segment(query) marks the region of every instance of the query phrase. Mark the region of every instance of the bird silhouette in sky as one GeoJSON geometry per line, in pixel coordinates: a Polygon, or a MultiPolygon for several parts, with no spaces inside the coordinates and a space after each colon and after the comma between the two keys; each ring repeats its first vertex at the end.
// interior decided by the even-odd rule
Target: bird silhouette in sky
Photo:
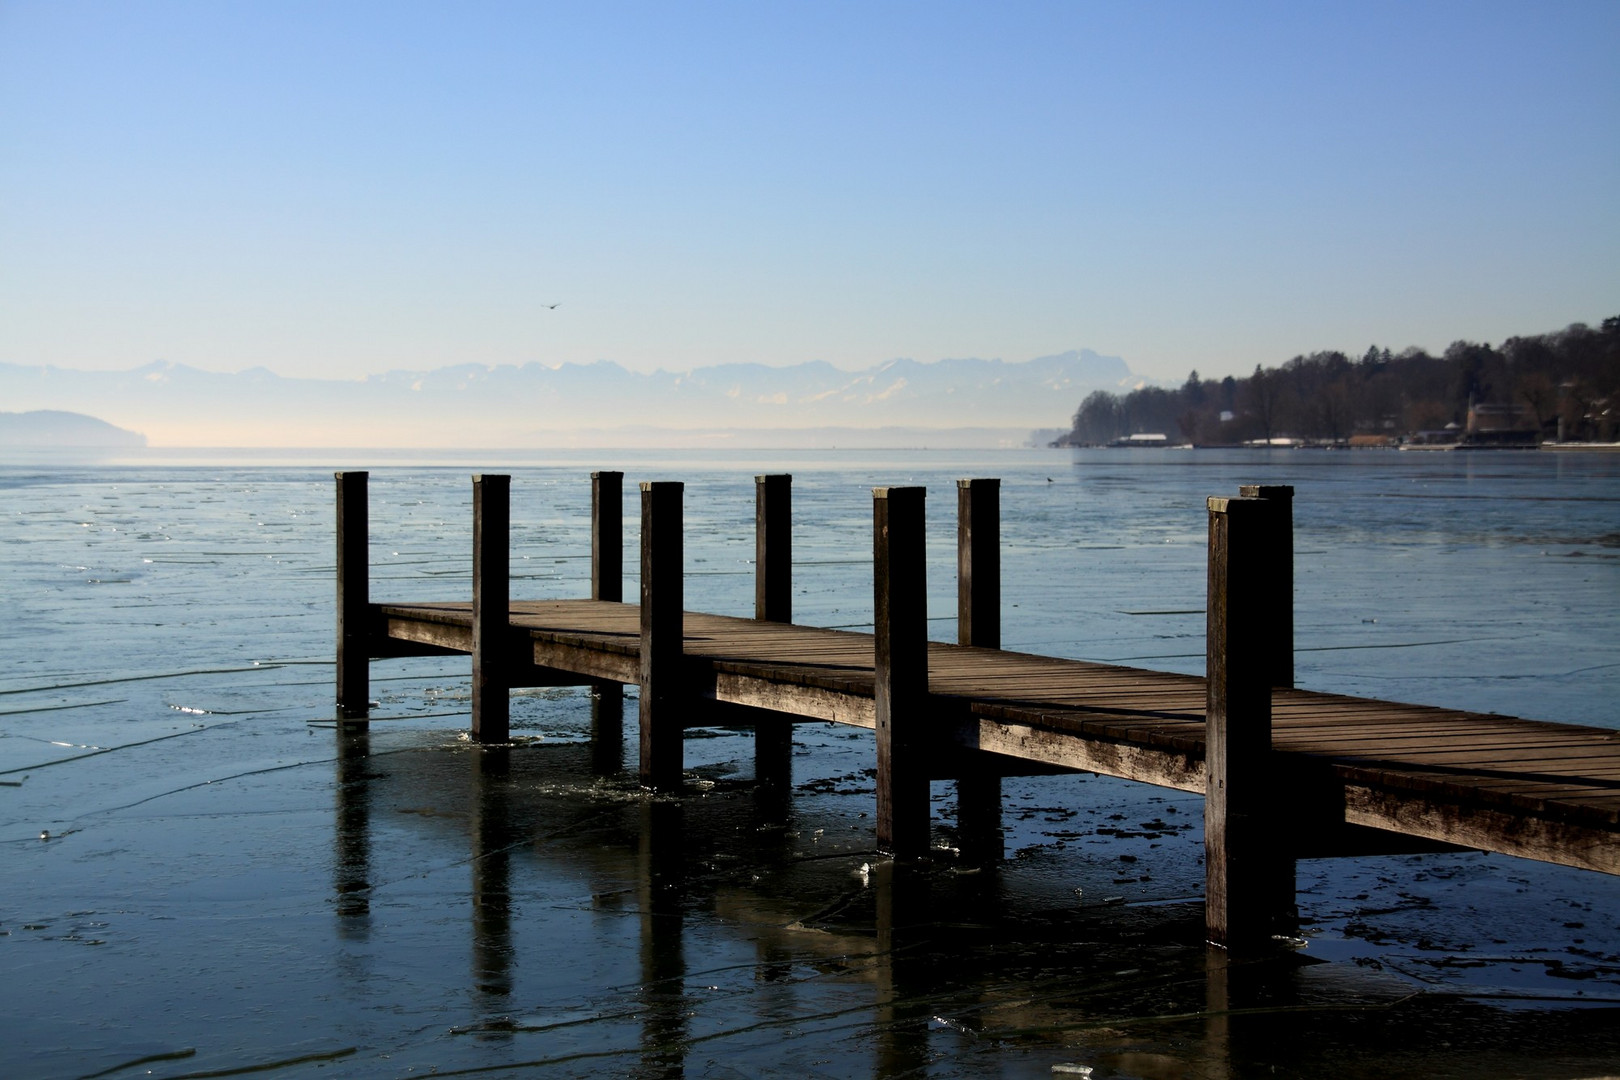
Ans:
{"type": "Polygon", "coordinates": [[[558,302],[546,305],[541,305],[551,310],[553,310],[559,306],[558,302]]]}

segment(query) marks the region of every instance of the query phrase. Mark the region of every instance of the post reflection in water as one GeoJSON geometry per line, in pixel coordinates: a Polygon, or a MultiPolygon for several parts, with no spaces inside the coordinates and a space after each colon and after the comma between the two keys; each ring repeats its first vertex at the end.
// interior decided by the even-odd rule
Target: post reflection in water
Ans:
{"type": "Polygon", "coordinates": [[[511,849],[519,842],[511,803],[510,746],[493,746],[476,749],[471,756],[473,768],[473,795],[470,820],[473,952],[472,957],[472,978],[483,1006],[493,1014],[505,1013],[512,988],[511,849]]]}
{"type": "Polygon", "coordinates": [[[1209,1080],[1223,1080],[1231,1075],[1231,1036],[1230,1025],[1231,989],[1229,980],[1231,974],[1230,959],[1225,949],[1207,944],[1205,962],[1204,1058],[1209,1080]]]}
{"type": "Polygon", "coordinates": [[[929,913],[930,885],[926,871],[917,865],[886,860],[874,866],[871,878],[876,908],[876,987],[874,1076],[883,1077],[922,1073],[929,1061],[929,1026],[932,1015],[931,980],[926,969],[926,925],[915,921],[929,913]]]}
{"type": "Polygon", "coordinates": [[[642,804],[638,851],[641,922],[641,998],[644,1009],[641,1077],[675,1078],[684,1076],[689,1011],[684,991],[686,968],[683,940],[686,883],[683,806],[678,800],[648,796],[642,804]]]}
{"type": "MultiPolygon", "coordinates": [[[[1215,1080],[1228,1080],[1254,1070],[1280,1038],[1274,1017],[1292,1013],[1301,1017],[1301,1023],[1318,1023],[1311,1011],[1312,996],[1302,992],[1301,974],[1311,966],[1292,953],[1276,951],[1234,955],[1210,944],[1205,951],[1205,1008],[1200,1076],[1215,1080]]],[[[1352,996],[1345,1001],[1369,1009],[1378,1007],[1352,996]]],[[[1325,1004],[1318,996],[1313,1004],[1320,1008],[1325,1004]]],[[[1319,1015],[1332,1016],[1331,1010],[1325,1009],[1319,1015]]]]}
{"type": "Polygon", "coordinates": [[[364,939],[370,932],[370,819],[369,767],[370,738],[365,726],[339,728],[337,766],[334,869],[334,899],[340,935],[364,939]]]}

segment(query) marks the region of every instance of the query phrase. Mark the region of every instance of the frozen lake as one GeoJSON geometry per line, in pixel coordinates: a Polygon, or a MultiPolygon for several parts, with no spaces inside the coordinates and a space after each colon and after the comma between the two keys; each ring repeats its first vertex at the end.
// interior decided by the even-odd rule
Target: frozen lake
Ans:
{"type": "MultiPolygon", "coordinates": [[[[1090,1066],[1095,1076],[1595,1074],[1620,1069],[1620,880],[1478,853],[1301,863],[1298,889],[1307,944],[1297,957],[1225,971],[1202,947],[1201,798],[1084,775],[1006,781],[1007,863],[979,869],[951,856],[952,785],[935,785],[937,860],[896,880],[872,850],[871,734],[810,724],[796,728],[792,800],[785,806],[756,797],[750,735],[716,728],[689,735],[687,794],[653,799],[635,786],[633,745],[591,745],[593,699],[584,689],[518,691],[508,751],[468,745],[466,658],[377,661],[369,735],[341,735],[333,724],[333,468],[371,469],[372,599],[446,599],[470,594],[471,471],[513,473],[513,597],[585,596],[589,586],[589,471],[685,481],[687,606],[751,614],[754,473],[793,473],[796,620],[857,628],[871,623],[871,486],[918,483],[929,487],[931,627],[954,639],[956,478],[1002,478],[1004,645],[1026,651],[1202,673],[1205,498],[1253,482],[1296,486],[1296,680],[1302,687],[1620,729],[1620,458],[1614,455],[1147,451],[581,453],[453,455],[145,452],[123,459],[0,464],[5,664],[0,669],[0,965],[8,1076],[408,1075],[1027,1076],[1090,1066]]],[[[635,552],[636,506],[627,494],[627,553],[635,552]]]]}

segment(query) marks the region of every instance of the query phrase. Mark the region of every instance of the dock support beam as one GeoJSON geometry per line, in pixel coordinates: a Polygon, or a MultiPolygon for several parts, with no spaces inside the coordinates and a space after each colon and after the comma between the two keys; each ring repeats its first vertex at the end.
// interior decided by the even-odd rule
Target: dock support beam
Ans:
{"type": "MultiPolygon", "coordinates": [[[[792,605],[791,474],[769,474],[756,476],[755,620],[792,623],[792,605]]],[[[787,718],[760,713],[755,721],[755,776],[758,783],[785,790],[791,783],[792,722],[787,718]]]]}
{"type": "MultiPolygon", "coordinates": [[[[623,473],[618,471],[592,471],[591,479],[591,600],[623,602],[623,473]]],[[[593,683],[591,693],[593,770],[606,776],[618,772],[623,766],[623,732],[624,690],[620,683],[604,680],[593,683]]]]}
{"type": "Polygon", "coordinates": [[[1274,508],[1259,498],[1209,498],[1209,541],[1207,624],[1206,796],[1205,818],[1206,930],[1210,942],[1232,949],[1252,950],[1295,930],[1294,862],[1290,832],[1273,795],[1276,778],[1271,767],[1271,653],[1264,623],[1265,576],[1273,570],[1265,560],[1272,551],[1264,532],[1275,520],[1274,508]]]}
{"type": "Polygon", "coordinates": [[[875,672],[874,697],[876,724],[876,840],[879,848],[899,858],[920,857],[928,852],[930,824],[928,750],[923,734],[928,691],[924,487],[874,488],[875,672]]]}
{"type": "Polygon", "coordinates": [[[680,788],[683,769],[683,722],[680,687],[683,640],[683,565],[682,502],[684,486],[681,482],[642,482],[641,488],[640,677],[639,714],[641,784],[655,789],[672,790],[680,788]]]}
{"type": "Polygon", "coordinates": [[[1270,685],[1275,688],[1294,688],[1293,613],[1294,587],[1292,507],[1295,488],[1288,485],[1240,485],[1240,496],[1263,500],[1265,521],[1259,542],[1266,546],[1261,558],[1267,572],[1259,583],[1262,632],[1267,635],[1266,654],[1268,659],[1270,685]]]}
{"type": "Polygon", "coordinates": [[[340,720],[358,720],[363,723],[369,709],[369,638],[368,473],[364,471],[336,471],[336,702],[340,720]]]}
{"type": "Polygon", "coordinates": [[[510,475],[477,474],[473,476],[473,559],[471,719],[473,740],[482,743],[504,743],[509,741],[511,658],[509,654],[510,620],[510,475]]]}
{"type": "MultiPolygon", "coordinates": [[[[1000,649],[1000,636],[999,479],[985,478],[958,480],[958,643],[964,645],[1000,649]]],[[[989,767],[967,770],[957,780],[957,818],[959,843],[969,860],[999,861],[1004,853],[1001,776],[989,767]]]]}

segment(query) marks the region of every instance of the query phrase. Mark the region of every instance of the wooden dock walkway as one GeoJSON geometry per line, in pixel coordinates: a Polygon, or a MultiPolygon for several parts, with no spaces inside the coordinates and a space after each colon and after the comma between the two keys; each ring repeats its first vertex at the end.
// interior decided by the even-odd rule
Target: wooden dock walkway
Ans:
{"type": "Polygon", "coordinates": [[[859,633],[791,624],[788,477],[758,480],[755,619],[686,611],[681,601],[680,484],[643,484],[641,603],[621,602],[621,475],[593,474],[593,599],[512,602],[507,586],[507,477],[475,477],[474,596],[466,601],[371,604],[365,590],[365,474],[339,473],[339,705],[353,718],[364,716],[369,657],[450,652],[474,657],[473,728],[482,741],[506,740],[506,692],[516,685],[640,686],[641,776],[653,788],[680,785],[682,728],[722,722],[756,727],[761,782],[787,777],[790,722],[825,721],[876,730],[878,843],[901,857],[927,853],[930,779],[958,779],[961,827],[999,847],[1000,776],[1036,771],[1084,770],[1205,794],[1208,932],[1219,944],[1263,941],[1291,931],[1295,858],[1457,845],[1620,874],[1620,732],[1311,692],[1292,688],[1292,488],[1245,488],[1241,498],[1211,498],[1208,678],[999,650],[998,486],[994,480],[961,481],[959,488],[959,637],[963,644],[928,642],[922,571],[922,488],[874,490],[875,633],[859,633]]]}

